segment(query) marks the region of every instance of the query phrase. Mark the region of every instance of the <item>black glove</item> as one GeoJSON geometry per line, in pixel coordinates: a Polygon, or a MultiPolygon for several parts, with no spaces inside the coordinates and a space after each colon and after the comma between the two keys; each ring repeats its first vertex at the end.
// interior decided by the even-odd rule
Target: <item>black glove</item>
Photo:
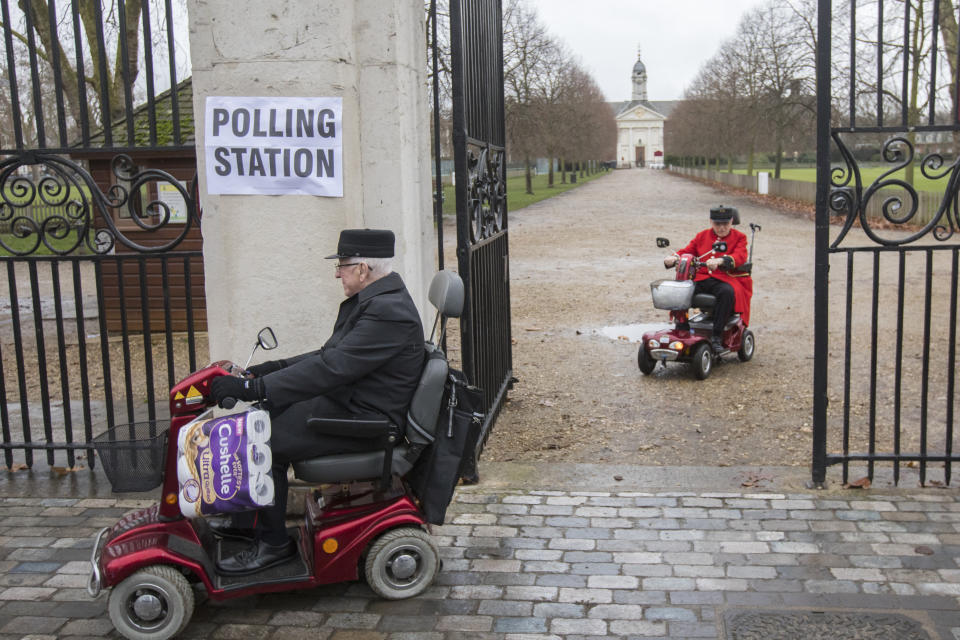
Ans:
{"type": "Polygon", "coordinates": [[[246,379],[225,375],[213,379],[211,383],[211,398],[220,406],[226,408],[232,408],[232,406],[224,407],[223,401],[227,398],[252,402],[263,400],[263,382],[258,379],[246,379]]]}
{"type": "Polygon", "coordinates": [[[277,371],[286,367],[286,362],[283,360],[275,360],[273,361],[269,361],[248,367],[247,370],[253,377],[261,377],[270,373],[277,371]]]}

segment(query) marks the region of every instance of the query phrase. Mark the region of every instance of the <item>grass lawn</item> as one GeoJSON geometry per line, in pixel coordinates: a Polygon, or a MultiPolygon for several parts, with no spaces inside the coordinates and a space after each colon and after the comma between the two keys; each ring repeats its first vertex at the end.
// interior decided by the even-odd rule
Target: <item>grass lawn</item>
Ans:
{"type": "MultiPolygon", "coordinates": [[[[525,176],[507,177],[507,193],[508,211],[515,211],[534,203],[565,192],[593,179],[606,175],[608,172],[599,172],[585,177],[578,176],[576,184],[570,184],[568,172],[566,184],[560,184],[560,173],[555,173],[554,178],[555,182],[552,188],[548,187],[548,174],[533,176],[532,183],[533,194],[526,194],[525,176]]],[[[443,214],[455,214],[456,200],[455,191],[453,185],[445,184],[443,214]]]]}
{"type": "MultiPolygon", "coordinates": [[[[23,216],[35,219],[41,226],[45,218],[51,215],[66,216],[66,210],[62,205],[68,201],[89,202],[89,190],[85,186],[78,189],[71,185],[69,198],[63,196],[63,194],[57,193],[49,196],[56,204],[49,204],[43,201],[39,194],[32,192],[26,197],[15,197],[9,185],[5,193],[7,199],[17,207],[14,212],[12,218],[23,216]]],[[[8,231],[0,232],[0,238],[3,244],[17,252],[23,252],[32,248],[37,241],[37,236],[32,233],[25,238],[18,238],[8,231]]],[[[72,229],[65,239],[55,239],[51,233],[47,233],[46,238],[51,245],[57,248],[66,250],[73,246],[76,241],[76,232],[72,229]]],[[[55,254],[41,240],[35,251],[28,255],[34,256],[51,255],[55,254]]],[[[0,256],[6,256],[15,255],[0,245],[0,256]]],[[[4,229],[10,229],[5,222],[4,229]]]]}
{"type": "MultiPolygon", "coordinates": [[[[936,180],[930,180],[923,175],[917,166],[914,171],[914,179],[913,184],[918,191],[925,191],[937,193],[942,193],[946,187],[947,178],[936,180]]],[[[812,167],[806,168],[781,168],[781,179],[809,182],[816,182],[816,169],[812,167]]],[[[861,166],[860,171],[864,188],[868,187],[881,175],[890,167],[876,166],[861,166]]],[[[890,175],[886,179],[904,179],[904,171],[900,170],[890,175]]],[[[760,171],[768,171],[773,178],[773,169],[755,169],[754,174],[760,171]]],[[[741,174],[746,174],[746,169],[734,169],[734,173],[741,174]]],[[[846,165],[832,165],[840,168],[846,165]]]]}
{"type": "MultiPolygon", "coordinates": [[[[3,244],[17,252],[23,252],[31,249],[37,241],[37,237],[34,233],[25,238],[19,238],[9,233],[0,233],[0,240],[2,240],[3,244]]],[[[66,250],[73,246],[76,242],[77,236],[75,231],[71,231],[66,238],[58,239],[49,234],[46,237],[48,242],[56,248],[66,250]]],[[[38,256],[55,255],[41,239],[35,250],[28,255],[32,256],[38,256]]],[[[0,245],[0,257],[16,255],[7,250],[4,246],[0,245]]],[[[81,245],[80,250],[85,251],[85,245],[81,245]]]]}

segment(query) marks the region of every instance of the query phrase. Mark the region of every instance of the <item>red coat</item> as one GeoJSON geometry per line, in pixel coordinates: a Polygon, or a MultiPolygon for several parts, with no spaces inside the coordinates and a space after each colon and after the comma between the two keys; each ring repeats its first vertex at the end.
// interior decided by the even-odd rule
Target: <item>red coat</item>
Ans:
{"type": "Polygon", "coordinates": [[[703,265],[694,276],[694,281],[700,281],[711,277],[730,284],[734,290],[735,298],[734,311],[740,313],[745,326],[749,324],[750,304],[752,293],[752,279],[749,274],[738,272],[737,268],[746,262],[748,258],[748,241],[745,234],[735,229],[731,229],[728,235],[723,239],[727,244],[727,251],[723,253],[714,253],[711,246],[719,239],[711,227],[698,233],[689,244],[678,252],[678,254],[688,253],[700,257],[705,261],[710,258],[728,255],[734,260],[734,268],[728,271],[718,270],[711,272],[703,265]]]}

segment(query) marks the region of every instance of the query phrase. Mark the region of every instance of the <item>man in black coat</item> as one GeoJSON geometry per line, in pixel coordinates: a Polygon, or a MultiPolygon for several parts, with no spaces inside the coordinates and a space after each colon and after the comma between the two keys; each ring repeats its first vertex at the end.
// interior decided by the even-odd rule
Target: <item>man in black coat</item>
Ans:
{"type": "MultiPolygon", "coordinates": [[[[272,428],[271,444],[275,487],[275,505],[253,513],[246,523],[255,527],[255,541],[249,549],[217,563],[218,572],[229,575],[244,575],[280,564],[296,555],[295,543],[286,535],[285,520],[287,493],[287,468],[290,462],[324,455],[369,450],[371,441],[316,434],[307,424],[307,418],[374,414],[387,417],[393,424],[402,425],[422,370],[424,355],[424,334],[417,310],[400,276],[391,269],[395,240],[392,231],[363,229],[341,231],[337,253],[326,258],[339,260],[334,269],[348,298],[341,303],[333,333],[321,349],[286,359],[267,362],[248,368],[253,378],[218,377],[211,384],[212,398],[219,403],[226,397],[263,402],[270,409],[272,428]]],[[[231,527],[214,532],[243,535],[231,527]]],[[[233,524],[244,524],[237,517],[233,524]]]]}

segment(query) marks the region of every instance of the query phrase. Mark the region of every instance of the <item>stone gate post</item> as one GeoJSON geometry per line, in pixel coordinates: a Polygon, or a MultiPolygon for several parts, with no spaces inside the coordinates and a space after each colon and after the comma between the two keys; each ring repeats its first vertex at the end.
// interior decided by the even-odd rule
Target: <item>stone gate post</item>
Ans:
{"type": "Polygon", "coordinates": [[[330,334],[343,293],[330,261],[322,260],[335,249],[342,228],[390,228],[397,236],[396,271],[402,275],[425,319],[431,317],[425,292],[436,264],[430,181],[429,121],[425,42],[425,14],[422,0],[274,0],[190,0],[188,4],[201,206],[210,352],[213,359],[245,360],[261,326],[271,325],[278,334],[280,348],[268,356],[258,356],[255,361],[317,349],[330,334]],[[342,97],[342,198],[305,195],[217,195],[208,192],[205,146],[205,101],[208,96],[342,97]]]}

